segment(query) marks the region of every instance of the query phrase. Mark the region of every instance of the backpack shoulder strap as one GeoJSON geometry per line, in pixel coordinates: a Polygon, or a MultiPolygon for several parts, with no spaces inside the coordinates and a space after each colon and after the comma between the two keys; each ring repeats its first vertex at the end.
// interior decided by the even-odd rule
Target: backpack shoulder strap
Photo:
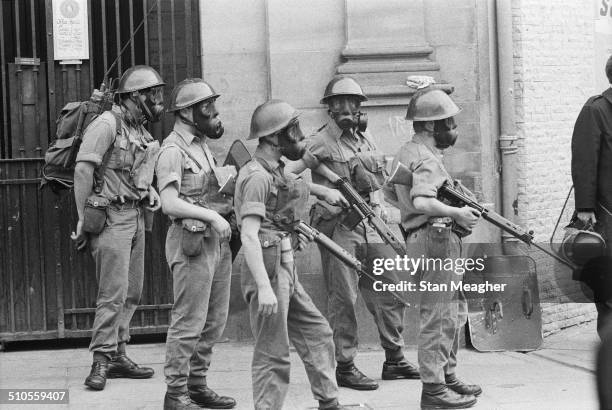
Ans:
{"type": "Polygon", "coordinates": [[[121,119],[119,115],[113,111],[111,109],[110,111],[115,119],[116,126],[115,127],[115,133],[112,141],[109,147],[102,158],[102,162],[99,168],[99,176],[98,180],[94,184],[94,191],[98,194],[102,191],[104,184],[104,176],[113,151],[114,145],[116,141],[118,135],[120,135],[122,130],[121,123],[121,119]]]}

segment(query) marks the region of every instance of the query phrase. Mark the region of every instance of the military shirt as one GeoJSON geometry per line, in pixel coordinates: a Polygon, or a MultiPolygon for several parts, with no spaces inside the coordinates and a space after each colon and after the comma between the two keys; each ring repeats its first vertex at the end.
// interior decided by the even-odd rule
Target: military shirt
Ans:
{"type": "MultiPolygon", "coordinates": [[[[339,176],[348,178],[353,186],[355,186],[352,180],[350,165],[349,160],[360,152],[372,152],[377,151],[377,147],[373,142],[371,137],[368,132],[352,131],[344,131],[331,119],[323,126],[317,132],[306,139],[306,144],[307,148],[303,158],[306,164],[309,168],[314,169],[323,163],[339,176]]],[[[332,188],[335,188],[334,184],[324,177],[313,171],[312,178],[314,183],[332,188]]],[[[317,201],[327,208],[332,207],[323,200],[317,201]]],[[[335,207],[339,211],[340,207],[335,207]]]]}
{"type": "Polygon", "coordinates": [[[190,197],[202,195],[202,191],[206,184],[206,179],[212,168],[208,158],[213,158],[206,143],[201,141],[200,138],[184,131],[180,132],[173,130],[164,141],[156,165],[156,171],[158,187],[160,192],[172,183],[176,183],[179,194],[183,197],[190,197]],[[195,161],[182,152],[187,152],[197,161],[195,161]]]}
{"type": "Polygon", "coordinates": [[[237,179],[234,200],[234,209],[239,229],[241,228],[243,218],[247,216],[258,216],[261,218],[260,235],[261,236],[287,233],[277,226],[270,218],[270,212],[267,212],[266,206],[276,205],[276,199],[278,192],[278,188],[275,183],[274,178],[294,178],[290,175],[285,175],[284,170],[284,164],[282,161],[274,162],[264,159],[255,154],[254,159],[241,168],[237,179]],[[267,164],[268,170],[255,159],[258,158],[267,164]]]}
{"type": "Polygon", "coordinates": [[[92,163],[96,166],[100,166],[106,153],[113,143],[113,147],[104,176],[104,183],[101,196],[115,201],[121,195],[127,200],[139,200],[147,196],[147,191],[140,190],[136,187],[132,178],[134,170],[133,166],[137,155],[144,155],[147,143],[152,142],[153,138],[145,128],[140,125],[136,126],[127,123],[124,118],[127,113],[117,105],[113,105],[112,110],[121,120],[121,135],[116,135],[116,117],[110,112],[104,112],[93,121],[85,130],[81,146],[76,158],[77,162],[83,161],[92,163]]]}
{"type": "Polygon", "coordinates": [[[451,179],[442,162],[442,154],[430,143],[423,137],[416,133],[413,140],[403,145],[394,160],[393,167],[399,162],[408,167],[413,174],[412,186],[394,185],[398,199],[401,218],[401,224],[405,230],[412,230],[422,225],[428,221],[429,217],[414,208],[413,201],[415,197],[437,197],[437,191],[446,181],[451,179]]]}
{"type": "MultiPolygon", "coordinates": [[[[271,220],[266,219],[266,205],[269,195],[275,194],[273,175],[266,170],[259,162],[254,159],[241,168],[237,179],[234,200],[234,209],[239,229],[241,229],[242,219],[247,216],[259,216],[261,220],[260,232],[265,231],[281,231],[271,220]]],[[[270,169],[279,177],[284,175],[284,163],[280,160],[276,163],[262,159],[268,163],[270,169]]]]}

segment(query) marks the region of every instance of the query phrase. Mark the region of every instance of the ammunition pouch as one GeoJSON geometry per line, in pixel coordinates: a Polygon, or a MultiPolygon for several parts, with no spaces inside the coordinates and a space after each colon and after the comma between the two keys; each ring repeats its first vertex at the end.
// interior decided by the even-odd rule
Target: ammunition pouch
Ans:
{"type": "Polygon", "coordinates": [[[349,167],[351,171],[352,180],[354,184],[354,188],[361,193],[367,193],[374,192],[381,189],[383,187],[385,180],[385,160],[383,154],[376,154],[369,152],[360,152],[350,159],[349,163],[349,167]]]}
{"type": "Polygon", "coordinates": [[[136,153],[134,163],[132,169],[132,179],[135,186],[138,190],[143,191],[148,190],[153,180],[156,160],[160,149],[159,141],[154,141],[147,144],[145,150],[138,149],[136,153]]]}
{"type": "Polygon", "coordinates": [[[187,256],[197,256],[201,254],[203,247],[203,241],[205,237],[209,237],[211,234],[209,224],[200,220],[189,218],[181,219],[181,224],[183,229],[182,234],[182,251],[187,256]]]}
{"type": "Polygon", "coordinates": [[[107,215],[107,209],[110,204],[110,200],[101,196],[91,195],[86,200],[83,212],[83,222],[82,231],[94,234],[100,234],[105,226],[107,215]]]}
{"type": "Polygon", "coordinates": [[[211,175],[208,181],[208,188],[207,192],[203,194],[201,201],[198,202],[202,206],[215,211],[223,216],[227,216],[232,212],[233,196],[235,190],[236,170],[234,166],[230,165],[221,167],[213,167],[211,175]]]}

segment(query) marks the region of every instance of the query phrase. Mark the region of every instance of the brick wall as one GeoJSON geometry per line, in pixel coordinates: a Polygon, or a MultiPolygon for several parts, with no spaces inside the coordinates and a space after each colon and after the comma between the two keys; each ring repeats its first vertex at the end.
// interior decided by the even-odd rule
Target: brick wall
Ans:
{"type": "MultiPolygon", "coordinates": [[[[577,115],[587,98],[595,92],[593,88],[594,43],[593,26],[593,8],[591,2],[579,2],[572,0],[545,2],[534,0],[513,0],[513,26],[516,117],[520,142],[519,158],[520,168],[518,206],[520,221],[535,231],[537,242],[548,242],[568,191],[571,184],[570,164],[571,158],[570,146],[573,127],[577,115]]],[[[596,317],[593,304],[566,303],[565,295],[578,292],[577,283],[570,280],[570,273],[562,267],[552,263],[550,258],[537,254],[541,298],[543,302],[544,334],[596,317]]]]}

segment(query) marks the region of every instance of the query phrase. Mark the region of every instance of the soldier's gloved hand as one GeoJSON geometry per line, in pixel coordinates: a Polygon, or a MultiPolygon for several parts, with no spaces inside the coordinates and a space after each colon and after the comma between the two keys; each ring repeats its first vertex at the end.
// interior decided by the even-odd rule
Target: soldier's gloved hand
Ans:
{"type": "Polygon", "coordinates": [[[259,302],[258,313],[264,316],[268,316],[272,314],[276,314],[278,309],[278,304],[277,299],[270,285],[269,284],[258,289],[258,300],[259,302]]]}
{"type": "Polygon", "coordinates": [[[347,201],[339,190],[330,188],[326,193],[324,200],[331,205],[338,206],[340,206],[344,208],[348,208],[350,205],[348,201],[347,201]]]}
{"type": "Polygon", "coordinates": [[[223,239],[229,239],[231,236],[231,227],[227,220],[219,215],[210,223],[213,228],[219,235],[223,239]]]}
{"type": "Polygon", "coordinates": [[[152,212],[154,212],[160,209],[161,205],[161,201],[159,195],[156,190],[152,187],[150,187],[148,192],[148,196],[149,206],[145,206],[146,209],[152,212]]]}
{"type": "Polygon", "coordinates": [[[597,224],[596,223],[596,220],[595,213],[591,211],[586,212],[582,211],[578,212],[577,213],[577,218],[582,222],[587,225],[589,222],[593,225],[597,224]]]}
{"type": "Polygon", "coordinates": [[[472,229],[477,223],[480,217],[480,212],[468,206],[466,206],[459,208],[455,208],[456,210],[455,214],[453,218],[458,224],[467,229],[472,229]]]}
{"type": "Polygon", "coordinates": [[[72,232],[70,237],[75,243],[75,245],[78,251],[79,251],[83,250],[86,246],[88,242],[88,238],[86,233],[82,231],[83,222],[80,218],[77,224],[76,229],[77,230],[72,232]]]}

